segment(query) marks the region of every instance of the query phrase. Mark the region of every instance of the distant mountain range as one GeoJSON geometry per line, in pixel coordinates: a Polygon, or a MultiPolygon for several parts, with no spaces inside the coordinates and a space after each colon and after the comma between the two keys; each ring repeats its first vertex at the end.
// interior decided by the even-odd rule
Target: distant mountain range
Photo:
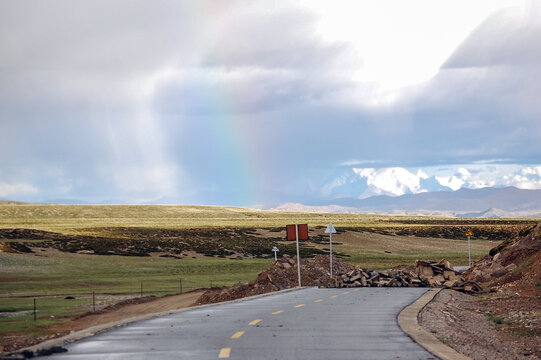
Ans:
{"type": "MultiPolygon", "coordinates": [[[[363,199],[344,197],[328,200],[322,200],[304,204],[300,203],[284,203],[279,205],[265,206],[258,206],[253,208],[282,211],[308,212],[349,213],[363,213],[409,215],[443,216],[452,217],[489,218],[541,218],[541,190],[526,190],[513,187],[501,188],[488,188],[474,189],[463,188],[456,191],[436,191],[398,196],[379,195],[363,199]]],[[[50,199],[40,203],[71,204],[88,204],[87,202],[77,199],[50,199]]],[[[114,200],[100,202],[100,204],[126,204],[125,202],[114,200]]],[[[0,199],[3,204],[18,204],[18,202],[0,199]]]]}
{"type": "Polygon", "coordinates": [[[464,188],[453,192],[445,191],[429,192],[392,197],[383,195],[370,197],[365,199],[345,198],[324,201],[308,205],[292,203],[287,203],[271,208],[275,210],[346,213],[366,213],[420,215],[465,217],[510,218],[524,217],[533,218],[541,218],[541,190],[526,190],[513,187],[501,188],[470,189],[464,188]]]}

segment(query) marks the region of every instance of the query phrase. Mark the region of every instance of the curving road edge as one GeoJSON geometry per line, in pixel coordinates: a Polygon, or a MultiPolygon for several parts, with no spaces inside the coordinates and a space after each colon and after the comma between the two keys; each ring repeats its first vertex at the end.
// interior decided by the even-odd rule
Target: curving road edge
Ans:
{"type": "Polygon", "coordinates": [[[402,330],[416,342],[430,352],[443,360],[473,360],[470,358],[457,352],[449,346],[444,344],[431,333],[427,331],[418,324],[418,316],[421,311],[442,289],[440,288],[433,288],[424,294],[414,302],[403,309],[398,316],[398,323],[402,330]]]}

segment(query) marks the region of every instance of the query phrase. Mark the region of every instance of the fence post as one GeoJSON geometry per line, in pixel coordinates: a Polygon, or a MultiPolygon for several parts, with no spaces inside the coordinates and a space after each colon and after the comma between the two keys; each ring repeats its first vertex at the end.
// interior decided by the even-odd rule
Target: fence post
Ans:
{"type": "Polygon", "coordinates": [[[34,304],[33,309],[34,307],[33,311],[33,313],[34,323],[36,320],[36,298],[34,298],[33,301],[33,306],[34,304]]]}
{"type": "Polygon", "coordinates": [[[182,286],[182,278],[180,278],[179,281],[179,287],[180,293],[181,295],[183,291],[182,286]]]}
{"type": "Polygon", "coordinates": [[[96,311],[95,306],[95,291],[92,292],[93,308],[93,312],[94,312],[96,311]]]}
{"type": "Polygon", "coordinates": [[[143,281],[141,281],[140,290],[140,297],[143,297],[143,281]]]}

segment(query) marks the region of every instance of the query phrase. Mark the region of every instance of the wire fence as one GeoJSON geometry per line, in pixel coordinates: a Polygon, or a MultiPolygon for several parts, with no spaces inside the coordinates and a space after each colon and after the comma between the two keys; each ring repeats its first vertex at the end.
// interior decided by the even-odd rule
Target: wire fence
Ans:
{"type": "Polygon", "coordinates": [[[206,284],[201,281],[193,281],[183,278],[173,281],[163,281],[141,280],[137,282],[137,286],[132,286],[133,290],[125,291],[123,285],[123,291],[109,291],[112,287],[100,290],[99,285],[94,289],[90,286],[89,291],[77,292],[65,292],[41,294],[0,294],[0,323],[4,319],[8,321],[10,317],[21,316],[27,321],[37,321],[42,319],[53,320],[57,318],[75,316],[85,313],[98,312],[108,307],[120,303],[137,303],[139,298],[150,297],[161,297],[167,295],[183,294],[192,291],[234,285],[239,281],[225,279],[209,280],[206,284]]]}

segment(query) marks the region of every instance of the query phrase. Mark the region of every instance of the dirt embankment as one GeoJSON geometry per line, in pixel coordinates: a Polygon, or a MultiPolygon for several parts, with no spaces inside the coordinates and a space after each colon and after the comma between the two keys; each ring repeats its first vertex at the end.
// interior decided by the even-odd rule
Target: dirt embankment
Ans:
{"type": "Polygon", "coordinates": [[[420,324],[427,330],[431,332],[444,343],[452,347],[457,351],[476,360],[484,360],[541,359],[541,342],[539,338],[541,334],[541,302],[536,298],[515,296],[504,298],[480,298],[450,290],[444,289],[424,308],[419,317],[420,324]]]}
{"type": "Polygon", "coordinates": [[[516,238],[507,240],[492,250],[490,254],[476,262],[465,274],[466,279],[478,281],[486,288],[491,290],[491,293],[475,297],[447,290],[442,291],[434,300],[423,309],[420,316],[420,323],[427,330],[432,332],[443,342],[450,345],[456,350],[474,359],[541,359],[541,227],[537,225],[521,232],[516,238]]]}
{"type": "Polygon", "coordinates": [[[541,296],[541,226],[537,225],[533,227],[522,231],[517,238],[505,241],[497,247],[491,250],[490,254],[479,260],[464,275],[469,279],[484,283],[494,291],[504,292],[505,290],[516,292],[523,295],[541,296]]]}

